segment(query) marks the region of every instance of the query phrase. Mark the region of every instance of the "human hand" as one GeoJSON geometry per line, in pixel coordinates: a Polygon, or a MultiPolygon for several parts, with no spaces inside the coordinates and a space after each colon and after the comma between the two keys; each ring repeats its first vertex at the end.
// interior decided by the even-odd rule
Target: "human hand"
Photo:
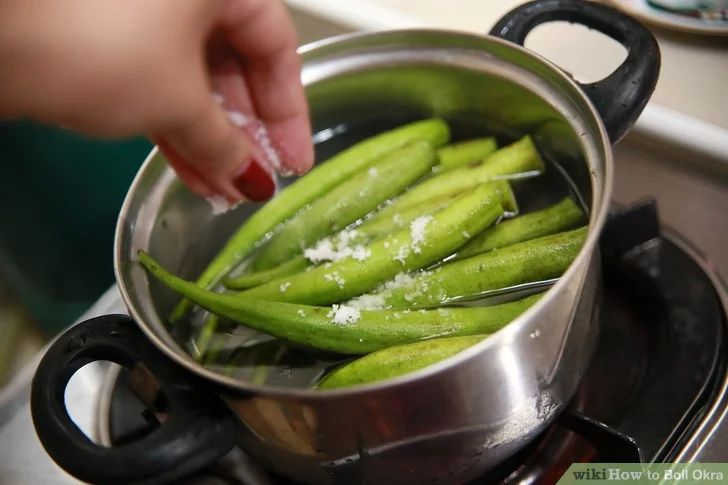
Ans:
{"type": "Polygon", "coordinates": [[[248,133],[231,123],[225,110],[242,113],[263,122],[285,170],[303,174],[314,163],[307,109],[301,82],[294,30],[281,2],[273,0],[107,0],[98,3],[79,0],[0,1],[0,68],[5,78],[0,89],[0,117],[29,117],[63,125],[94,136],[121,137],[143,134],[153,138],[188,188],[203,196],[222,195],[231,203],[244,198],[263,200],[273,195],[272,167],[265,166],[266,157],[248,133]]]}

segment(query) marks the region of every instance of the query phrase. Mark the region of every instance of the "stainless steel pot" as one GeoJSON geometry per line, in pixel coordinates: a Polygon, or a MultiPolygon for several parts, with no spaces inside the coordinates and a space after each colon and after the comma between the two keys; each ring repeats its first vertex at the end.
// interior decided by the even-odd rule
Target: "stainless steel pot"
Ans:
{"type": "Polygon", "coordinates": [[[558,160],[585,198],[590,211],[590,231],[586,243],[571,267],[537,304],[497,334],[458,355],[422,371],[377,384],[327,392],[251,385],[203,368],[182,350],[162,318],[176,301],[174,295],[150,281],[133,257],[139,248],[147,250],[176,272],[193,279],[223,241],[254,208],[245,207],[221,217],[213,217],[206,203],[185,190],[157,152],[152,153],[134,181],[121,213],[116,238],[115,266],[118,283],[135,324],[123,316],[108,316],[82,323],[58,338],[39,366],[33,386],[32,409],[37,432],[48,452],[62,467],[81,479],[100,482],[172,479],[210,462],[237,444],[272,469],[297,480],[340,483],[393,481],[397,483],[428,481],[459,482],[474,477],[513,454],[545,428],[569,400],[585,370],[596,341],[600,274],[597,240],[606,217],[612,182],[611,142],[617,141],[638,117],[654,87],[659,67],[659,52],[653,37],[639,23],[606,6],[572,0],[548,0],[529,3],[508,14],[487,37],[432,29],[348,35],[303,47],[303,77],[318,138],[365,122],[369,124],[431,116],[467,121],[505,137],[531,134],[544,157],[558,160]],[[137,370],[148,369],[158,379],[167,420],[149,436],[115,449],[92,445],[67,417],[62,394],[72,373],[90,360],[108,359],[137,370]],[[547,20],[570,20],[593,27],[623,43],[629,52],[624,64],[605,80],[584,87],[549,62],[503,38],[522,44],[529,29],[547,20]]]}

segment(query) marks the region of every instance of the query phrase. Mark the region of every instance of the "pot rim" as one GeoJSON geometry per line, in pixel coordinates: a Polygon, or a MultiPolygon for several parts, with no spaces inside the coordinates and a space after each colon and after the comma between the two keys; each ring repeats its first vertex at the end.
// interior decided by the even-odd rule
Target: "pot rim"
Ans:
{"type": "Polygon", "coordinates": [[[591,135],[601,140],[603,146],[604,166],[602,192],[592,191],[592,208],[598,201],[598,211],[592,211],[588,225],[587,237],[579,253],[566,271],[552,287],[535,304],[504,327],[480,342],[450,357],[422,369],[382,381],[338,389],[325,390],[259,385],[232,378],[205,368],[186,354],[179,352],[165,343],[144,320],[133,304],[120,267],[124,264],[121,244],[121,234],[130,209],[131,197],[143,179],[150,164],[160,153],[155,145],[137,173],[128,191],[117,220],[114,245],[114,272],[122,298],[132,318],[154,345],[175,362],[193,373],[230,391],[248,393],[267,397],[302,398],[312,401],[343,397],[352,397],[379,391],[386,391],[421,380],[456,366],[495,346],[509,345],[509,341],[524,326],[546,307],[550,300],[573,279],[580,268],[588,263],[593,254],[608,213],[613,184],[613,157],[610,141],[601,117],[591,101],[579,85],[553,62],[526,48],[498,37],[436,28],[407,28],[343,34],[312,42],[298,48],[298,54],[302,55],[340,42],[380,36],[384,34],[429,33],[494,42],[518,52],[543,65],[571,87],[573,92],[586,107],[596,123],[597,131],[591,135]]]}

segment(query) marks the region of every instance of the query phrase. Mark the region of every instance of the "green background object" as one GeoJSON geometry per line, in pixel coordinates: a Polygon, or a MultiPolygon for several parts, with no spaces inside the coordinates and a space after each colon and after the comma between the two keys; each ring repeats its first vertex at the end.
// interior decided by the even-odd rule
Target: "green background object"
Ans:
{"type": "Polygon", "coordinates": [[[54,333],[71,323],[113,283],[113,239],[116,220],[124,197],[133,178],[152,146],[147,140],[106,141],[94,140],[59,129],[30,122],[0,123],[0,275],[43,331],[54,333]]]}

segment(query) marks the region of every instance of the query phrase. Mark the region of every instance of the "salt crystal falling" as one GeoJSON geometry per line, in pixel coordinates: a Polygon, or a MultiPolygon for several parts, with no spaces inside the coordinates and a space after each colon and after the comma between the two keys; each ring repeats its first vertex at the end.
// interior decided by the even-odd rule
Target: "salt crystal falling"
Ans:
{"type": "Polygon", "coordinates": [[[232,204],[229,203],[226,198],[220,195],[212,195],[206,199],[211,206],[214,215],[218,215],[223,214],[237,207],[241,203],[239,202],[232,204]]]}
{"type": "Polygon", "coordinates": [[[261,150],[267,164],[275,170],[283,175],[290,175],[284,172],[279,154],[273,146],[266,127],[261,121],[236,111],[227,111],[228,117],[231,123],[246,130],[257,143],[261,150]]]}

